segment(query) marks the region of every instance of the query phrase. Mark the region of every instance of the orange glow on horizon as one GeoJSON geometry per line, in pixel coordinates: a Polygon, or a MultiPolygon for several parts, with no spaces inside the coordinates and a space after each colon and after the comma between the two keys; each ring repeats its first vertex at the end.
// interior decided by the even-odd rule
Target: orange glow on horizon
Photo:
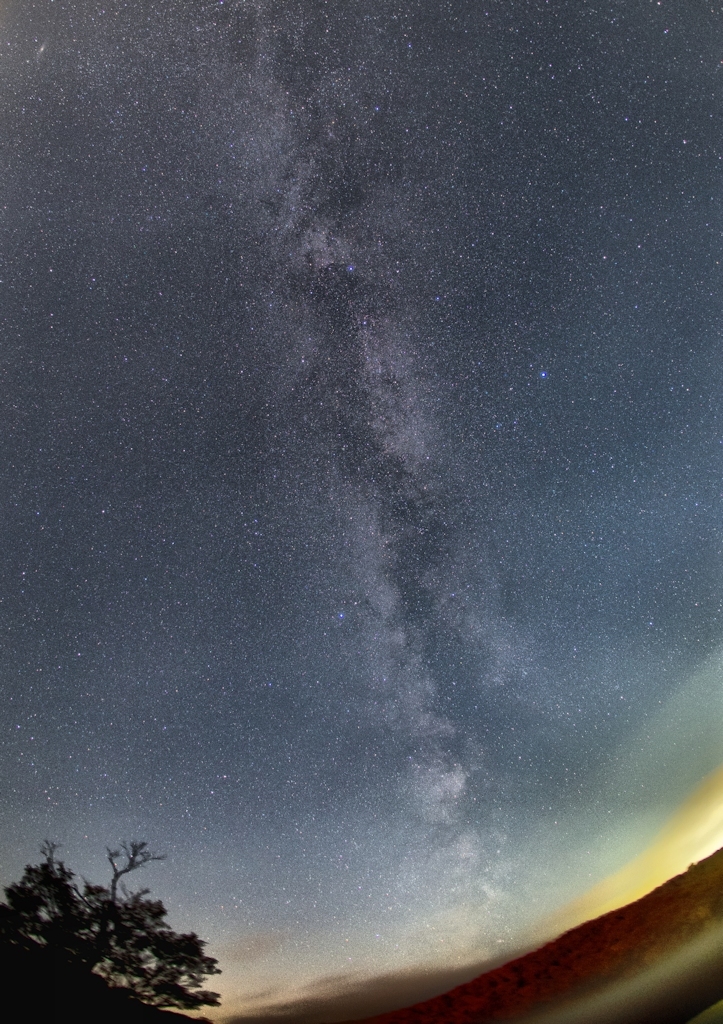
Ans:
{"type": "Polygon", "coordinates": [[[560,909],[542,924],[546,935],[561,932],[639,899],[671,878],[686,871],[691,864],[701,861],[723,846],[723,764],[705,779],[680,806],[649,846],[615,873],[604,879],[580,897],[560,909]]]}

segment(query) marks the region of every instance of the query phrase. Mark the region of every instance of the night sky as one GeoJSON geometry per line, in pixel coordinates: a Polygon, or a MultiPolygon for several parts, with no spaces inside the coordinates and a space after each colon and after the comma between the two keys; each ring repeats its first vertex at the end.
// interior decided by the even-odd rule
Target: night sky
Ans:
{"type": "Polygon", "coordinates": [[[723,760],[721,227],[723,6],[718,0],[144,0],[1,0],[0,5],[0,688],[0,883],[14,881],[46,837],[60,842],[68,865],[99,883],[107,879],[104,846],[139,837],[168,860],[144,869],[142,882],[166,902],[172,927],[198,930],[221,965],[222,1015],[335,994],[362,977],[480,962],[521,945],[534,923],[640,852],[692,787],[723,760]]]}

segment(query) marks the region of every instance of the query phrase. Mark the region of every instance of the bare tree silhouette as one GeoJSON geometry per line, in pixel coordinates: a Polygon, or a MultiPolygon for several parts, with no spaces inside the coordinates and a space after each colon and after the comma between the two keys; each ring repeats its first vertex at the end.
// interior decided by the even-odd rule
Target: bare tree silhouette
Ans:
{"type": "Polygon", "coordinates": [[[140,868],[150,861],[160,861],[165,859],[165,855],[154,855],[147,848],[147,843],[140,841],[131,841],[130,843],[122,842],[120,850],[112,850],[107,847],[107,858],[112,868],[112,877],[110,889],[111,901],[115,902],[117,894],[118,883],[122,876],[140,868]],[[126,859],[124,866],[118,867],[118,860],[123,855],[126,859]]]}

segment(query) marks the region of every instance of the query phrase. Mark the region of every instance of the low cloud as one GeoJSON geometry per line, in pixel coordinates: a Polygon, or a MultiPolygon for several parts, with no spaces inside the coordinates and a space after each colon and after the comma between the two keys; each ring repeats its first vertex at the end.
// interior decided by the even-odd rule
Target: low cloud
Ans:
{"type": "Polygon", "coordinates": [[[266,1012],[250,1016],[239,1014],[223,1018],[223,1024],[330,1024],[361,1019],[391,1010],[411,1005],[447,991],[472,979],[494,965],[475,963],[455,968],[422,968],[373,978],[356,974],[337,975],[319,979],[301,989],[297,998],[269,1006],[266,1012]]]}

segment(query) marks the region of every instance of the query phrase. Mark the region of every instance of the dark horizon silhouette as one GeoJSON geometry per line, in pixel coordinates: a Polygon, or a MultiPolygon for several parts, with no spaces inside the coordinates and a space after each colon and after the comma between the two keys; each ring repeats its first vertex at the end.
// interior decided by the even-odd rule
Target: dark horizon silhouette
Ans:
{"type": "MultiPolygon", "coordinates": [[[[302,1005],[279,1007],[273,1013],[241,1016],[213,1015],[230,1024],[301,1024],[325,1021],[334,1024],[482,1024],[500,1021],[525,1024],[684,1024],[723,997],[723,848],[640,899],[580,925],[541,946],[470,979],[470,967],[426,977],[422,971],[360,983],[358,992],[337,992],[336,1001],[347,1008],[345,1016],[333,1016],[334,998],[311,1000],[302,1005]],[[463,983],[430,998],[382,1014],[364,1015],[364,1007],[376,999],[403,1000],[405,990],[418,992],[421,984],[432,990],[456,977],[463,983]],[[357,1013],[350,1010],[356,998],[357,1013]]],[[[11,944],[5,936],[0,953],[0,981],[23,1006],[22,1019],[35,1024],[103,1022],[107,1024],[161,1024],[198,1018],[143,1003],[127,988],[115,987],[70,959],[66,950],[51,946],[11,944]]]]}
{"type": "Polygon", "coordinates": [[[106,848],[112,877],[108,888],[83,880],[82,887],[58,854],[59,844],[46,840],[40,848],[44,858],[38,865],[27,865],[21,879],[4,888],[6,902],[0,902],[0,970],[4,993],[12,992],[16,1003],[25,1003],[24,1015],[32,1019],[104,1020],[151,1023],[162,1019],[147,1011],[197,1008],[219,1005],[218,994],[201,988],[204,978],[219,973],[216,960],[204,953],[205,943],[194,933],[177,934],[167,925],[164,903],[148,898],[149,888],[129,892],[124,879],[151,862],[166,859],[151,852],[144,841],[121,842],[119,849],[106,848]]]}
{"type": "Polygon", "coordinates": [[[365,1024],[484,1024],[495,1021],[585,1024],[686,1024],[690,1019],[723,998],[723,848],[636,901],[575,927],[543,946],[436,997],[399,1010],[360,1019],[365,1024]]]}

